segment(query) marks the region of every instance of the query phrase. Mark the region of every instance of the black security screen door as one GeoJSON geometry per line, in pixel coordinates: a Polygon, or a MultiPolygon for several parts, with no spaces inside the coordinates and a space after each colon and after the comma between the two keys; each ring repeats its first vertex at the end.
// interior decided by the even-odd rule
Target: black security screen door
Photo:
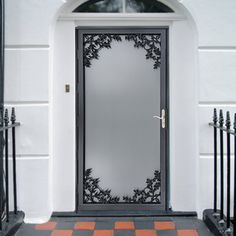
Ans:
{"type": "Polygon", "coordinates": [[[77,30],[77,111],[77,155],[78,159],[77,192],[77,210],[158,210],[166,210],[167,184],[167,69],[167,28],[147,29],[101,29],[83,28],[77,30]]]}

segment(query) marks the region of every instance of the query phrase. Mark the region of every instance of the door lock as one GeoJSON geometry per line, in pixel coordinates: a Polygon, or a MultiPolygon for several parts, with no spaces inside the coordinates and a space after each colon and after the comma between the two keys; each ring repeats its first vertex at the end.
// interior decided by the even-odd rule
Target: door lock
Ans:
{"type": "Polygon", "coordinates": [[[157,118],[157,119],[161,120],[162,128],[165,128],[166,126],[166,114],[165,109],[162,109],[161,112],[161,116],[155,116],[157,115],[153,116],[153,118],[157,118]]]}

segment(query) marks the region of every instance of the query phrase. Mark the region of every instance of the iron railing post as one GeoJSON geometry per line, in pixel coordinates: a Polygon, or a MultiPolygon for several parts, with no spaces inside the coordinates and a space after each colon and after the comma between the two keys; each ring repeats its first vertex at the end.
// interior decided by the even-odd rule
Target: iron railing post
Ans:
{"type": "MultiPolygon", "coordinates": [[[[223,139],[223,131],[224,130],[220,129],[220,219],[221,219],[220,223],[224,223],[224,156],[223,139]]],[[[220,110],[219,119],[219,123],[221,128],[223,128],[224,120],[223,116],[223,112],[224,111],[220,110]]]]}
{"type": "MultiPolygon", "coordinates": [[[[236,135],[234,137],[234,210],[233,217],[234,215],[233,224],[233,235],[236,236],[236,135]]],[[[236,112],[234,115],[234,129],[235,135],[236,133],[236,112]]]]}
{"type": "MultiPolygon", "coordinates": [[[[4,68],[5,60],[4,62],[5,40],[5,7],[4,0],[0,0],[0,113],[4,114],[3,113],[4,107],[3,109],[4,99],[4,68]]],[[[2,217],[4,213],[4,186],[3,182],[4,182],[3,174],[4,164],[3,159],[4,153],[3,155],[4,140],[3,136],[4,132],[2,130],[0,133],[0,232],[2,229],[2,217]]],[[[2,128],[3,124],[3,122],[1,126],[2,128]]]]}
{"type": "Polygon", "coordinates": [[[213,118],[213,122],[209,123],[210,126],[214,127],[214,199],[213,210],[204,210],[204,221],[212,231],[217,235],[226,235],[230,236],[232,235],[236,236],[236,112],[234,115],[234,120],[233,129],[231,129],[231,124],[230,113],[228,110],[226,114],[225,125],[224,124],[224,119],[223,112],[221,109],[218,118],[216,108],[214,109],[213,118]],[[217,201],[218,195],[217,196],[218,190],[217,192],[218,184],[217,186],[218,178],[218,174],[217,170],[218,165],[217,158],[217,149],[218,143],[217,141],[218,129],[220,134],[219,140],[220,152],[219,151],[220,159],[220,200],[217,201]],[[233,188],[233,199],[231,199],[231,180],[231,166],[231,135],[235,136],[234,137],[234,153],[233,188]],[[224,132],[226,135],[226,178],[224,178],[224,132]],[[231,201],[229,200],[233,200],[233,221],[231,218],[231,201]],[[224,197],[226,197],[226,210],[224,210],[224,197]],[[224,184],[224,180],[226,180],[226,192],[224,192],[225,189],[224,184]],[[220,209],[217,209],[218,202],[220,202],[220,209]],[[219,119],[217,123],[217,118],[219,119]],[[224,214],[226,211],[226,215],[224,214]],[[211,217],[214,216],[214,218],[211,217]]]}
{"type": "MultiPolygon", "coordinates": [[[[227,225],[226,223],[227,229],[228,230],[230,230],[230,196],[231,190],[230,183],[231,169],[230,171],[231,165],[230,154],[230,134],[231,133],[227,132],[227,204],[226,215],[226,219],[227,225]]],[[[229,111],[227,111],[226,116],[226,122],[225,124],[228,131],[230,130],[231,123],[230,120],[230,115],[229,111]]]]}
{"type": "MultiPolygon", "coordinates": [[[[217,129],[218,128],[214,127],[214,203],[213,210],[214,208],[214,213],[217,213],[217,129]]],[[[214,111],[213,118],[213,122],[216,126],[217,124],[217,112],[215,108],[214,111]]]]}
{"type": "Polygon", "coordinates": [[[16,122],[15,110],[16,109],[12,108],[11,119],[11,124],[9,124],[9,118],[8,109],[5,109],[5,115],[0,108],[0,133],[1,149],[3,152],[0,159],[2,166],[0,163],[0,182],[2,186],[0,193],[0,231],[5,231],[10,229],[12,221],[14,221],[17,219],[16,217],[10,218],[10,213],[9,204],[10,200],[9,189],[9,146],[8,142],[9,134],[9,129],[12,129],[12,165],[13,173],[12,171],[13,184],[13,188],[14,210],[14,214],[18,214],[17,207],[17,196],[16,173],[16,145],[15,128],[21,124],[18,122],[16,122]]]}
{"type": "MultiPolygon", "coordinates": [[[[5,183],[6,193],[6,221],[9,222],[9,177],[8,158],[8,129],[6,129],[5,132],[5,179],[6,185],[5,183]]],[[[9,123],[8,110],[7,108],[5,111],[5,118],[4,116],[5,126],[7,127],[9,123]]]]}
{"type": "MultiPolygon", "coordinates": [[[[16,151],[15,134],[15,127],[12,127],[12,152],[13,168],[13,191],[14,207],[14,214],[17,214],[17,191],[16,174],[16,151]]],[[[12,107],[11,120],[12,124],[14,125],[16,120],[15,111],[14,107],[13,109],[12,107]]]]}
{"type": "MultiPolygon", "coordinates": [[[[4,142],[3,135],[3,131],[1,131],[0,134],[0,232],[2,229],[2,219],[4,212],[4,190],[3,183],[4,179],[3,174],[3,150],[4,142]]],[[[3,127],[4,123],[3,115],[3,111],[1,109],[0,112],[0,128],[3,127]]]]}

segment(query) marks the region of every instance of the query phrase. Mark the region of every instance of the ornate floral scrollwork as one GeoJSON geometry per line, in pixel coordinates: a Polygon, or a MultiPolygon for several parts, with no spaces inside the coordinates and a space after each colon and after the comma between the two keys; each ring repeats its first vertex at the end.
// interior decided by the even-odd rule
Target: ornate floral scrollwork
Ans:
{"type": "MultiPolygon", "coordinates": [[[[122,37],[120,35],[110,34],[87,34],[85,35],[84,36],[84,66],[86,67],[90,67],[91,65],[91,61],[92,59],[96,59],[100,58],[98,52],[103,48],[107,48],[107,49],[111,48],[111,43],[113,40],[118,42],[122,41],[122,37]]],[[[137,48],[142,48],[146,50],[146,59],[151,59],[155,62],[153,68],[156,69],[160,67],[161,61],[161,39],[160,34],[149,34],[151,35],[143,34],[128,34],[126,35],[125,36],[125,40],[132,41],[134,42],[134,47],[137,48]]]]}
{"type": "Polygon", "coordinates": [[[149,179],[149,177],[146,181],[147,186],[143,189],[142,190],[138,189],[133,190],[134,194],[132,197],[127,196],[123,197],[123,200],[127,203],[140,203],[138,204],[145,203],[154,203],[159,204],[161,203],[160,199],[161,195],[161,172],[156,170],[154,173],[154,177],[153,179],[149,179]]]}
{"type": "Polygon", "coordinates": [[[119,197],[114,197],[111,195],[111,191],[112,190],[108,189],[103,190],[99,185],[100,179],[98,178],[93,178],[91,175],[92,171],[91,167],[90,169],[87,169],[84,174],[84,187],[83,185],[84,191],[84,203],[98,203],[103,204],[110,203],[118,203],[120,199],[119,197]]]}
{"type": "Polygon", "coordinates": [[[161,61],[161,39],[160,34],[151,35],[141,34],[130,34],[125,36],[125,39],[129,41],[133,41],[134,43],[134,47],[139,48],[143,48],[145,49],[147,53],[146,55],[146,59],[151,59],[154,61],[154,65],[153,68],[156,69],[159,67],[160,67],[161,61]]]}
{"type": "Polygon", "coordinates": [[[99,185],[100,179],[98,178],[94,178],[91,176],[92,172],[92,168],[85,170],[84,179],[84,203],[94,203],[103,204],[126,203],[132,203],[136,204],[149,203],[154,203],[159,204],[161,203],[160,199],[161,195],[161,176],[160,171],[155,170],[154,174],[154,178],[152,179],[147,179],[146,182],[146,186],[143,190],[137,189],[133,190],[134,194],[134,195],[130,197],[128,196],[123,196],[123,201],[119,198],[121,197],[113,196],[111,195],[111,191],[112,190],[108,189],[103,190],[99,185]]]}
{"type": "Polygon", "coordinates": [[[86,67],[90,67],[91,65],[91,60],[94,59],[98,59],[99,57],[98,52],[103,48],[111,48],[111,43],[113,40],[116,41],[122,41],[121,37],[119,35],[105,34],[87,34],[85,35],[84,36],[84,43],[83,41],[84,49],[84,66],[86,67]]]}

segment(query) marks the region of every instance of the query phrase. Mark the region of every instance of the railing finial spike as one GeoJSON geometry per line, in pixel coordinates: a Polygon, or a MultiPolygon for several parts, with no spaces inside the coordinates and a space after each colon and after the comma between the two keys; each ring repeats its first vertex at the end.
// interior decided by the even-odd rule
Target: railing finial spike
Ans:
{"type": "Polygon", "coordinates": [[[0,126],[2,127],[4,123],[4,118],[3,115],[4,117],[3,111],[1,108],[0,113],[0,126]]]}
{"type": "Polygon", "coordinates": [[[12,107],[11,117],[11,121],[13,125],[14,124],[16,120],[15,109],[16,108],[12,107]]]}
{"type": "Polygon", "coordinates": [[[6,127],[7,126],[9,122],[9,119],[8,110],[6,107],[5,112],[5,114],[4,119],[6,127]]]}
{"type": "Polygon", "coordinates": [[[236,131],[236,112],[234,115],[234,128],[236,131]]]}
{"type": "Polygon", "coordinates": [[[214,109],[213,116],[213,120],[214,124],[216,124],[218,120],[217,115],[217,111],[215,107],[214,109]]]}
{"type": "Polygon", "coordinates": [[[224,120],[223,113],[222,109],[220,109],[219,118],[219,122],[220,126],[223,126],[224,120]]]}
{"type": "Polygon", "coordinates": [[[231,124],[230,117],[230,113],[231,112],[227,111],[226,116],[226,120],[225,124],[228,130],[229,129],[230,129],[231,124]]]}

